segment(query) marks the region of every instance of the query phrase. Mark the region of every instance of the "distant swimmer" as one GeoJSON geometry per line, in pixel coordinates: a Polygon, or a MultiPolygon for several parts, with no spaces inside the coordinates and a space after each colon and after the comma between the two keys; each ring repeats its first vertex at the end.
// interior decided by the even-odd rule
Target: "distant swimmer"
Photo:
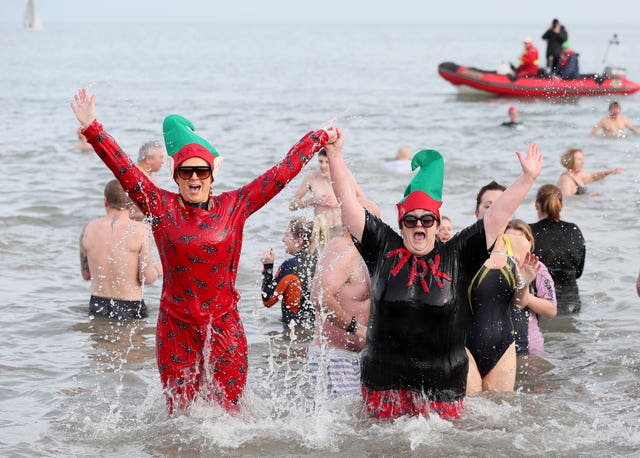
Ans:
{"type": "Polygon", "coordinates": [[[89,315],[120,319],[133,318],[146,318],[148,314],[143,298],[142,285],[153,283],[162,273],[161,263],[153,264],[151,258],[151,242],[148,229],[144,224],[131,220],[129,216],[129,209],[133,204],[118,181],[114,179],[105,185],[104,196],[105,216],[93,220],[84,228],[80,240],[81,273],[84,280],[91,280],[91,296],[89,304],[89,315]]]}
{"type": "Polygon", "coordinates": [[[618,102],[614,101],[609,106],[609,113],[605,116],[594,126],[590,132],[591,135],[595,135],[602,129],[602,136],[609,137],[625,137],[625,127],[637,135],[638,131],[625,116],[621,114],[622,109],[618,102]]]}
{"type": "Polygon", "coordinates": [[[610,175],[620,173],[627,170],[621,167],[590,173],[583,171],[584,161],[584,155],[582,150],[578,148],[569,148],[561,157],[560,162],[566,169],[559,178],[557,185],[560,189],[564,197],[579,195],[599,196],[600,193],[588,192],[586,185],[601,180],[610,175]]]}
{"type": "Polygon", "coordinates": [[[401,173],[412,173],[411,164],[412,154],[410,149],[405,146],[399,148],[393,161],[388,161],[383,164],[384,168],[388,169],[394,172],[401,173]]]}
{"type": "Polygon", "coordinates": [[[512,129],[522,130],[526,128],[524,124],[519,120],[519,114],[516,106],[511,105],[508,110],[509,121],[502,122],[501,126],[505,127],[514,128],[512,129]]]}

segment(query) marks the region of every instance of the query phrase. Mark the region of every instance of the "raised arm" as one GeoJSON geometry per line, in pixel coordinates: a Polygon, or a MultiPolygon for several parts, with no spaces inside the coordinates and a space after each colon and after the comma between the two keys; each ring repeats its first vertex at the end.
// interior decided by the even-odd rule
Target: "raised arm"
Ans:
{"type": "Polygon", "coordinates": [[[496,200],[484,216],[484,225],[486,237],[487,247],[490,247],[495,241],[499,235],[503,233],[509,220],[517,209],[539,175],[542,167],[543,157],[537,144],[530,144],[525,158],[521,152],[515,152],[518,158],[522,169],[522,173],[496,200]]]}
{"type": "Polygon", "coordinates": [[[353,178],[345,163],[342,152],[344,140],[341,130],[337,129],[338,136],[336,142],[327,146],[326,149],[333,182],[332,184],[334,192],[341,206],[341,215],[342,223],[353,236],[359,241],[361,241],[364,229],[365,221],[365,214],[364,207],[358,202],[356,190],[352,184],[353,178]]]}

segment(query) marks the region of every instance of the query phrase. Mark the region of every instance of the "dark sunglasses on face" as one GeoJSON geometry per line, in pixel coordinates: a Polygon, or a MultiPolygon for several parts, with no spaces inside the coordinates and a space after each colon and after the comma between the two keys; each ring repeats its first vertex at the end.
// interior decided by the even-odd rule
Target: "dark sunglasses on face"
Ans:
{"type": "Polygon", "coordinates": [[[186,180],[190,179],[193,175],[195,173],[198,179],[203,180],[209,178],[211,175],[211,167],[207,166],[181,166],[176,168],[177,173],[180,178],[186,180]]]}
{"type": "Polygon", "coordinates": [[[402,219],[403,225],[407,228],[415,228],[419,220],[421,225],[426,228],[432,227],[436,220],[435,216],[430,214],[424,214],[423,216],[417,217],[413,215],[405,215],[402,219]]]}

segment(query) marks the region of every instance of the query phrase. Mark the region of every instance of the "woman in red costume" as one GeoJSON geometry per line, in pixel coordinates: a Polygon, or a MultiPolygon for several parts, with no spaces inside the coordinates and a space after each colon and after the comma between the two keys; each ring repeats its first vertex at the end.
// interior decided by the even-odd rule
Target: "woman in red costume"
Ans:
{"type": "Polygon", "coordinates": [[[170,412],[187,409],[196,397],[209,401],[214,400],[230,411],[236,411],[246,383],[247,371],[247,341],[237,307],[240,296],[235,287],[243,230],[247,218],[274,197],[295,176],[317,151],[338,138],[334,128],[309,132],[289,151],[283,160],[248,184],[238,189],[213,196],[210,191],[222,159],[212,145],[195,133],[193,124],[181,116],[171,115],[164,119],[163,130],[167,151],[174,161],[174,178],[179,188],[179,194],[158,188],[141,172],[95,118],[95,97],[82,88],[75,96],[71,106],[83,128],[83,133],[98,155],[111,170],[135,203],[150,220],[164,271],[163,285],[156,333],[157,361],[170,412]]]}

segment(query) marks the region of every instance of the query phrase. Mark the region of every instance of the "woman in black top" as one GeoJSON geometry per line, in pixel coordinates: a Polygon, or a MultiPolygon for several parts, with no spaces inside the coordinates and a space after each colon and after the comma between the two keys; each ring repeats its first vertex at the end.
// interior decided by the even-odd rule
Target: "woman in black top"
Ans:
{"type": "Polygon", "coordinates": [[[563,206],[561,190],[557,186],[550,184],[545,184],[538,191],[535,203],[539,221],[530,225],[535,239],[535,253],[547,267],[555,283],[558,315],[573,313],[579,311],[581,306],[577,281],[582,275],[585,259],[586,250],[584,238],[578,226],[573,223],[562,221],[559,216],[563,206]]]}

